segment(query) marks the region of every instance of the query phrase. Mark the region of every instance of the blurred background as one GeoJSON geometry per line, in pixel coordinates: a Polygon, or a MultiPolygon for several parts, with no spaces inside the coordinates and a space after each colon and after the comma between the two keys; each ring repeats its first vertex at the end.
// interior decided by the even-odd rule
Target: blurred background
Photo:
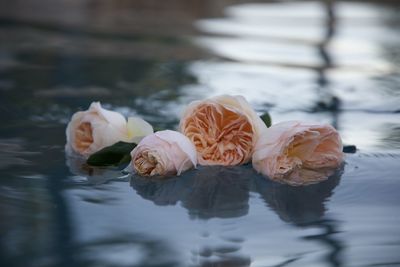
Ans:
{"type": "Polygon", "coordinates": [[[400,266],[399,196],[400,96],[400,1],[334,1],[156,0],[0,0],[0,180],[0,266],[364,266],[400,266]],[[278,185],[257,176],[250,166],[228,169],[207,169],[185,175],[183,180],[171,180],[165,183],[122,177],[117,169],[94,169],[64,157],[65,126],[74,112],[87,108],[92,101],[101,101],[106,108],[117,110],[125,115],[139,115],[158,128],[176,128],[181,111],[190,101],[220,94],[239,94],[245,96],[258,113],[270,112],[273,123],[294,119],[330,123],[338,129],[345,144],[357,145],[358,153],[348,156],[344,170],[325,183],[299,189],[278,185]]]}
{"type": "Polygon", "coordinates": [[[361,149],[399,148],[399,63],[400,59],[399,8],[397,1],[346,2],[330,0],[322,1],[262,1],[194,0],[188,1],[170,0],[166,1],[100,0],[22,0],[4,1],[0,2],[0,80],[2,120],[13,120],[20,109],[28,111],[35,121],[51,119],[65,122],[73,111],[87,107],[92,100],[98,100],[126,114],[138,113],[160,127],[175,127],[183,106],[191,100],[219,94],[243,94],[261,112],[268,110],[273,116],[274,122],[291,119],[300,119],[329,122],[340,129],[346,143],[357,143],[361,149]]]}

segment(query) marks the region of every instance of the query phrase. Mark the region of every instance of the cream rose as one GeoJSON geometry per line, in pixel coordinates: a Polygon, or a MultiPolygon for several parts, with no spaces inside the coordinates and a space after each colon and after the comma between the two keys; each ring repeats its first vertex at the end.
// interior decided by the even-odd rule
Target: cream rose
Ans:
{"type": "Polygon", "coordinates": [[[223,95],[200,101],[195,101],[189,104],[182,117],[180,123],[180,131],[189,138],[196,147],[199,164],[206,165],[222,165],[226,166],[235,165],[246,163],[251,159],[254,146],[260,134],[266,129],[265,125],[245,99],[241,96],[234,96],[223,95]]]}
{"type": "Polygon", "coordinates": [[[169,130],[157,132],[142,139],[135,149],[131,153],[131,163],[134,170],[137,174],[144,176],[152,176],[157,175],[162,176],[180,174],[189,169],[196,166],[197,162],[196,151],[194,146],[186,136],[178,132],[169,130]]]}
{"type": "Polygon", "coordinates": [[[153,129],[150,124],[139,118],[133,117],[128,119],[128,124],[124,116],[119,113],[102,108],[100,102],[93,102],[90,106],[88,110],[77,112],[72,116],[71,120],[68,124],[66,131],[67,142],[66,147],[66,152],[74,152],[83,156],[87,157],[101,149],[107,146],[109,146],[119,141],[124,141],[129,142],[138,141],[141,137],[152,133],[153,129]]]}
{"type": "Polygon", "coordinates": [[[252,160],[253,166],[256,170],[272,179],[295,185],[316,182],[326,178],[332,173],[329,169],[336,168],[340,166],[344,158],[342,142],[338,133],[331,125],[309,124],[297,121],[290,121],[276,124],[267,129],[261,136],[256,145],[252,160]]]}

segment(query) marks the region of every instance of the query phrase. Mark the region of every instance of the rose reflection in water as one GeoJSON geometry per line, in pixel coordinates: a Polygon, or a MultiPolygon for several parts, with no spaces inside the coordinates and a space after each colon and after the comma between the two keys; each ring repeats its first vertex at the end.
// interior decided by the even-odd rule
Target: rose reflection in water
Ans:
{"type": "MultiPolygon", "coordinates": [[[[278,214],[279,218],[286,222],[292,223],[297,227],[314,227],[322,230],[322,234],[304,236],[304,239],[325,244],[330,248],[326,256],[328,262],[332,263],[336,266],[341,266],[341,253],[343,246],[340,241],[335,239],[332,235],[336,234],[338,226],[335,220],[324,218],[326,209],[325,204],[332,195],[335,188],[339,183],[342,172],[342,168],[338,170],[326,180],[317,184],[296,187],[271,181],[256,173],[250,165],[230,168],[222,167],[203,167],[186,173],[182,176],[168,179],[152,179],[136,176],[131,177],[131,186],[140,196],[153,202],[157,205],[176,205],[179,201],[187,209],[191,218],[196,219],[227,218],[233,218],[247,215],[249,208],[249,192],[258,192],[265,201],[267,206],[278,214]]],[[[250,266],[251,260],[247,257],[237,257],[233,254],[228,257],[215,262],[204,261],[200,266],[250,266]]]]}
{"type": "Polygon", "coordinates": [[[87,164],[85,158],[79,157],[66,156],[66,163],[71,173],[76,175],[72,177],[74,183],[81,183],[93,185],[103,184],[109,181],[116,180],[120,180],[128,177],[122,173],[120,169],[107,167],[107,168],[94,167],[87,164]]]}
{"type": "Polygon", "coordinates": [[[175,205],[179,200],[188,211],[191,218],[209,219],[214,217],[219,218],[230,218],[243,216],[248,213],[248,202],[251,182],[251,178],[255,173],[251,168],[235,167],[229,168],[218,166],[213,167],[202,167],[198,170],[190,171],[182,176],[169,179],[150,179],[137,176],[133,176],[131,180],[131,186],[136,190],[138,194],[144,198],[152,201],[158,205],[175,205]]]}
{"type": "Polygon", "coordinates": [[[182,176],[167,179],[147,178],[134,175],[131,179],[131,186],[140,196],[153,202],[157,205],[175,205],[179,202],[189,211],[189,215],[193,218],[207,219],[214,218],[231,218],[247,215],[249,207],[248,201],[250,191],[258,192],[266,202],[268,207],[275,211],[283,221],[299,224],[309,223],[318,220],[324,216],[326,202],[332,194],[333,190],[339,183],[342,169],[337,170],[326,180],[317,184],[296,187],[274,182],[256,174],[249,165],[245,166],[227,168],[219,166],[203,167],[186,173],[182,176]]]}
{"type": "Polygon", "coordinates": [[[301,237],[305,240],[314,241],[325,245],[328,249],[325,259],[333,266],[343,266],[342,259],[342,252],[345,247],[340,240],[335,237],[335,234],[339,232],[339,222],[333,219],[325,218],[326,204],[329,199],[333,194],[333,190],[338,186],[343,171],[343,167],[334,172],[328,179],[317,184],[295,187],[289,185],[272,182],[258,177],[255,181],[255,188],[265,201],[266,205],[277,213],[280,219],[286,222],[291,223],[297,227],[312,228],[320,229],[321,233],[314,235],[308,235],[301,237]]]}
{"type": "Polygon", "coordinates": [[[333,189],[338,185],[342,174],[342,169],[340,169],[335,171],[331,170],[333,174],[327,179],[319,183],[305,186],[293,186],[277,183],[258,177],[255,180],[255,188],[265,201],[268,207],[275,211],[282,220],[286,222],[290,222],[299,225],[310,223],[317,221],[324,216],[326,210],[325,203],[333,193],[333,189]]]}
{"type": "MultiPolygon", "coordinates": [[[[179,177],[159,179],[151,179],[138,176],[132,176],[131,181],[131,185],[136,192],[144,198],[152,201],[157,205],[176,205],[179,201],[183,207],[188,210],[190,218],[195,219],[205,220],[213,218],[233,218],[247,215],[249,208],[249,193],[251,188],[252,178],[256,173],[249,165],[238,167],[225,167],[219,166],[205,167],[201,167],[197,170],[193,170],[185,173],[179,177]]],[[[205,266],[237,267],[250,266],[252,260],[246,255],[242,255],[240,242],[224,240],[221,244],[216,244],[214,238],[208,237],[209,241],[199,249],[192,249],[194,266],[205,266]]]]}
{"type": "MultiPolygon", "coordinates": [[[[247,215],[249,210],[249,198],[250,192],[256,192],[260,194],[269,208],[277,213],[280,219],[297,227],[310,227],[322,230],[322,234],[304,236],[303,238],[312,242],[323,243],[329,247],[329,251],[326,256],[328,262],[334,263],[334,266],[341,266],[341,253],[343,246],[339,240],[335,239],[334,235],[338,230],[337,221],[325,218],[326,203],[332,195],[334,189],[339,183],[342,170],[338,170],[326,180],[317,184],[295,187],[284,184],[277,183],[257,174],[250,165],[235,167],[223,167],[219,166],[207,167],[200,167],[196,170],[189,171],[178,177],[164,178],[155,178],[141,177],[136,175],[131,176],[130,184],[137,194],[157,205],[175,205],[179,202],[188,211],[190,218],[205,220],[216,218],[234,218],[247,215]]],[[[195,254],[198,266],[237,266],[248,266],[252,263],[250,257],[242,254],[240,243],[229,244],[229,249],[234,248],[235,253],[220,253],[226,247],[219,247],[209,243],[195,254]]],[[[71,172],[86,178],[89,184],[96,184],[105,183],[120,177],[122,173],[118,170],[94,168],[86,165],[82,159],[68,158],[67,164],[70,168],[71,172]]]]}
{"type": "MultiPolygon", "coordinates": [[[[229,168],[220,166],[199,167],[199,169],[190,171],[178,177],[168,178],[150,178],[133,175],[130,180],[131,187],[143,198],[151,201],[157,205],[176,205],[179,201],[188,210],[190,217],[194,219],[233,218],[247,215],[249,208],[249,195],[251,191],[259,193],[266,203],[268,207],[277,213],[280,219],[300,226],[319,221],[324,215],[326,210],[325,205],[333,193],[334,188],[338,185],[343,171],[342,168],[335,171],[331,170],[333,174],[327,179],[319,183],[303,186],[292,186],[275,182],[257,174],[250,165],[229,168]]],[[[85,163],[85,159],[70,157],[66,157],[66,163],[72,173],[85,180],[89,184],[102,184],[112,180],[120,180],[128,177],[118,169],[92,167],[85,163]]]]}

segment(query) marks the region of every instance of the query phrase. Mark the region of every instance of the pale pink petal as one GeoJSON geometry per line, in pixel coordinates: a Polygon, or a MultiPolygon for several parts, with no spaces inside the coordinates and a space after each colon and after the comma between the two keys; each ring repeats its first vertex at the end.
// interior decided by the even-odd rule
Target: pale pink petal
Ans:
{"type": "Polygon", "coordinates": [[[310,183],[314,181],[320,181],[323,174],[330,173],[326,168],[330,169],[339,167],[344,159],[344,155],[342,151],[342,145],[340,137],[336,130],[330,125],[313,124],[294,121],[276,124],[266,130],[261,136],[255,147],[255,151],[253,155],[253,166],[256,170],[272,179],[291,184],[310,183]]]}
{"type": "Polygon", "coordinates": [[[178,146],[180,150],[184,152],[194,166],[198,165],[197,164],[197,161],[196,150],[194,146],[187,137],[180,133],[175,131],[167,130],[163,130],[165,131],[160,131],[155,133],[156,136],[172,145],[174,144],[178,146]]]}
{"type": "Polygon", "coordinates": [[[165,176],[171,174],[179,175],[184,171],[196,166],[197,161],[196,156],[196,151],[192,143],[188,139],[187,137],[178,132],[168,130],[164,130],[147,136],[143,138],[131,153],[133,167],[139,175],[148,176],[158,175],[165,176]]]}

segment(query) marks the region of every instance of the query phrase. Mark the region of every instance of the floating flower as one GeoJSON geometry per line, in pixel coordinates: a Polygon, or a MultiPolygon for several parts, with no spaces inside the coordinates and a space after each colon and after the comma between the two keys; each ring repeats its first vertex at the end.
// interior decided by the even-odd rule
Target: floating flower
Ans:
{"type": "Polygon", "coordinates": [[[331,170],[340,166],[344,158],[342,142],[338,133],[333,127],[329,125],[309,124],[297,121],[290,121],[276,124],[266,130],[259,139],[256,145],[252,160],[253,166],[256,170],[274,180],[296,185],[316,182],[327,178],[332,172],[331,170]]]}
{"type": "Polygon", "coordinates": [[[66,131],[67,143],[66,148],[67,152],[74,152],[83,156],[87,157],[105,147],[112,145],[118,141],[133,142],[134,140],[138,140],[138,137],[147,135],[153,132],[151,125],[139,118],[134,117],[130,118],[128,124],[124,116],[117,112],[104,109],[99,102],[93,102],[90,106],[88,110],[76,112],[72,117],[71,120],[68,124],[66,131]]]}
{"type": "Polygon", "coordinates": [[[196,166],[197,162],[195,147],[186,136],[178,132],[169,130],[160,131],[145,137],[141,141],[131,153],[131,163],[134,170],[137,174],[144,176],[152,176],[157,175],[162,176],[180,174],[189,169],[196,166]]]}
{"type": "Polygon", "coordinates": [[[266,129],[265,125],[245,99],[241,96],[233,96],[223,95],[200,101],[195,101],[189,104],[182,117],[180,124],[180,131],[190,139],[195,146],[197,151],[199,164],[204,165],[222,165],[226,166],[243,164],[249,162],[252,156],[254,146],[261,132],[266,129]]]}

